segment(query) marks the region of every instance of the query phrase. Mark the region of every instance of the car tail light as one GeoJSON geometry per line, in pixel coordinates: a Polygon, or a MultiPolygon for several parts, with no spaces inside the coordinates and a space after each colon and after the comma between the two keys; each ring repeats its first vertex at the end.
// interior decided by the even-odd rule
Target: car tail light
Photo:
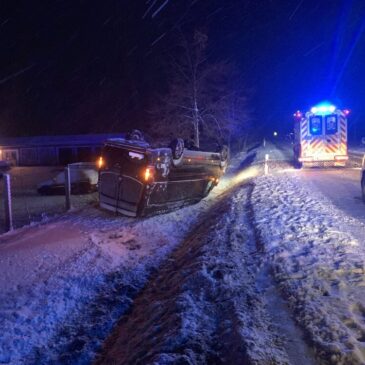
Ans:
{"type": "Polygon", "coordinates": [[[219,178],[213,177],[210,178],[210,179],[212,182],[214,186],[218,185],[219,181],[219,178]]]}
{"type": "Polygon", "coordinates": [[[100,156],[97,161],[97,167],[100,169],[104,167],[105,163],[105,162],[102,156],[100,156]]]}
{"type": "Polygon", "coordinates": [[[152,182],[154,179],[154,167],[150,166],[149,166],[145,168],[144,173],[144,181],[148,183],[148,182],[152,182]]]}

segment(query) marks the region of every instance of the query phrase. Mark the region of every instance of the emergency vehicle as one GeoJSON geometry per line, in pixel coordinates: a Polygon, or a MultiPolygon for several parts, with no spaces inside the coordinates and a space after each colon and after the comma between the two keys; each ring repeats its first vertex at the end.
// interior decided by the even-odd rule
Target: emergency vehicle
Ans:
{"type": "Polygon", "coordinates": [[[296,163],[301,166],[308,167],[316,167],[345,166],[348,159],[347,140],[347,117],[350,113],[349,110],[341,110],[332,105],[323,104],[314,107],[309,111],[305,113],[298,111],[294,114],[295,123],[294,130],[294,158],[296,163]]]}

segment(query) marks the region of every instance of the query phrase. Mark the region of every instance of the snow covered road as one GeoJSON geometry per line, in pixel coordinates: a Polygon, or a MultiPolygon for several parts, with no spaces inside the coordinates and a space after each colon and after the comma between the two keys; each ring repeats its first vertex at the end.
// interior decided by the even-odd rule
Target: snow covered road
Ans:
{"type": "Polygon", "coordinates": [[[365,207],[362,201],[360,185],[361,175],[361,170],[358,168],[352,168],[340,169],[315,170],[307,169],[300,172],[300,178],[317,189],[336,206],[347,214],[364,222],[365,222],[365,207]]]}
{"type": "Polygon", "coordinates": [[[283,173],[269,177],[255,179],[256,186],[253,195],[253,203],[255,214],[255,223],[259,231],[274,277],[283,296],[295,314],[297,323],[305,330],[308,339],[315,349],[319,364],[365,364],[365,356],[365,224],[339,209],[318,190],[303,182],[300,174],[283,173]]]}
{"type": "Polygon", "coordinates": [[[198,364],[298,365],[325,364],[365,364],[365,234],[364,207],[357,198],[358,170],[293,170],[290,165],[290,150],[266,144],[238,157],[231,170],[209,197],[198,204],[167,214],[138,220],[124,217],[116,217],[95,208],[72,212],[48,223],[15,231],[0,237],[0,363],[19,365],[30,364],[198,364]],[[266,153],[271,155],[270,176],[262,176],[263,169],[259,162],[266,153]]]}

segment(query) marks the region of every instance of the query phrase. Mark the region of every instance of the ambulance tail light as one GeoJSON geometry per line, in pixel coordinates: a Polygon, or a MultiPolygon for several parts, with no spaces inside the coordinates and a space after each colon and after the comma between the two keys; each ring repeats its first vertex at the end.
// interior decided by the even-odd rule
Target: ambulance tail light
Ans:
{"type": "Polygon", "coordinates": [[[303,116],[303,113],[299,110],[297,111],[293,114],[293,115],[296,120],[301,120],[303,116]]]}

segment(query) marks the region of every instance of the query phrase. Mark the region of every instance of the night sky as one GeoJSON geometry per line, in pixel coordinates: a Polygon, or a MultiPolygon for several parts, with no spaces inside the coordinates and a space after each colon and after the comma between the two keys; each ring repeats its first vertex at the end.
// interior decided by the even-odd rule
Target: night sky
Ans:
{"type": "Polygon", "coordinates": [[[261,128],[262,133],[277,129],[283,133],[291,130],[293,112],[298,109],[304,110],[324,99],[332,100],[337,106],[351,109],[350,130],[352,136],[365,134],[365,36],[365,2],[360,0],[295,0],[229,1],[211,0],[26,1],[8,1],[2,2],[0,16],[1,59],[0,64],[0,134],[6,135],[68,134],[123,131],[132,127],[143,127],[149,117],[147,111],[166,84],[165,57],[171,52],[178,32],[190,33],[195,29],[205,29],[209,38],[209,57],[215,60],[228,60],[237,66],[237,83],[246,86],[252,112],[252,122],[261,128]]]}

